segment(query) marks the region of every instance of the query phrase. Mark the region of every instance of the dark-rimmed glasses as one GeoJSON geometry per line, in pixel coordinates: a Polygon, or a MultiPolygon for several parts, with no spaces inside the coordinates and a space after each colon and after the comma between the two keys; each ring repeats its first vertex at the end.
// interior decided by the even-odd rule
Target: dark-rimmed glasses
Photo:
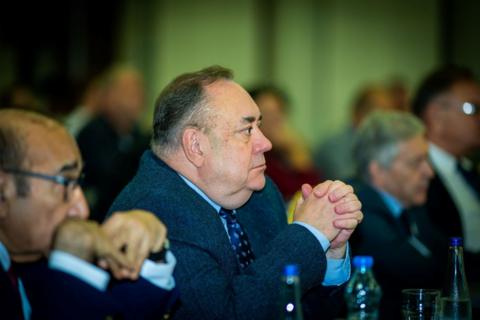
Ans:
{"type": "Polygon", "coordinates": [[[1,169],[5,172],[17,175],[20,175],[40,179],[47,180],[64,186],[64,201],[68,201],[70,195],[74,190],[78,186],[82,184],[84,176],[82,172],[78,178],[70,178],[60,175],[51,175],[35,172],[18,169],[9,168],[7,169],[1,169]]]}

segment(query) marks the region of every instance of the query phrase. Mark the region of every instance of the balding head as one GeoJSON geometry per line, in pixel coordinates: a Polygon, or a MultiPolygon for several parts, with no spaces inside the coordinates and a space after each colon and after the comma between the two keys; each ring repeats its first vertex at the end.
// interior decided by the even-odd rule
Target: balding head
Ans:
{"type": "Polygon", "coordinates": [[[130,133],[132,129],[142,114],[144,105],[144,90],[143,77],[135,68],[127,66],[115,66],[106,72],[103,77],[104,97],[103,105],[101,110],[107,117],[116,131],[120,134],[126,134],[130,133]]]}
{"type": "Polygon", "coordinates": [[[360,125],[364,118],[374,111],[379,110],[393,110],[394,106],[392,98],[390,94],[387,89],[378,85],[372,84],[365,87],[358,92],[354,100],[353,105],[352,113],[353,119],[353,123],[355,127],[360,126],[360,125]]]}
{"type": "MultiPolygon", "coordinates": [[[[27,168],[32,164],[28,156],[27,136],[31,133],[32,128],[37,127],[48,131],[57,130],[64,130],[61,124],[49,118],[36,113],[24,110],[14,109],[4,109],[0,111],[0,169],[13,168],[27,168]]],[[[20,196],[24,196],[28,194],[28,184],[23,176],[16,177],[17,191],[20,196]]]]}
{"type": "Polygon", "coordinates": [[[82,190],[77,186],[82,166],[79,150],[74,140],[62,125],[55,121],[44,116],[32,112],[16,110],[0,110],[0,240],[7,248],[13,260],[20,261],[32,261],[49,250],[54,231],[58,225],[68,217],[86,218],[88,214],[88,208],[82,190]]]}

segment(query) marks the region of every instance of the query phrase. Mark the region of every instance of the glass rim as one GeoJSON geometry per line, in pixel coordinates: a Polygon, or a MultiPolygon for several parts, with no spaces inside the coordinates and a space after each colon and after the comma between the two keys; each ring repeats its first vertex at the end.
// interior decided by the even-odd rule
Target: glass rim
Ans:
{"type": "Polygon", "coordinates": [[[420,294],[418,293],[425,294],[436,294],[440,295],[440,291],[439,289],[425,288],[410,288],[406,289],[402,289],[401,292],[403,294],[420,294]]]}

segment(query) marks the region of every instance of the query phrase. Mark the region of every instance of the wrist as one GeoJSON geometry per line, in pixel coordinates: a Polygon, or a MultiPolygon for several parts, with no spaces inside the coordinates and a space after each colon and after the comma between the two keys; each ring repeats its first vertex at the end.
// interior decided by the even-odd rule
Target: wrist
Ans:
{"type": "Polygon", "coordinates": [[[60,244],[56,244],[53,249],[59,251],[65,252],[75,256],[82,260],[92,263],[94,259],[94,256],[86,250],[77,246],[73,245],[60,244]]]}
{"type": "Polygon", "coordinates": [[[330,247],[327,251],[326,253],[326,257],[330,259],[344,259],[345,257],[346,249],[347,245],[345,244],[340,247],[334,248],[330,247]]]}
{"type": "Polygon", "coordinates": [[[91,234],[79,232],[74,232],[79,230],[75,228],[63,228],[56,236],[53,245],[53,250],[56,250],[68,253],[77,257],[85,261],[92,263],[95,259],[92,248],[94,239],[93,239],[91,234]]]}

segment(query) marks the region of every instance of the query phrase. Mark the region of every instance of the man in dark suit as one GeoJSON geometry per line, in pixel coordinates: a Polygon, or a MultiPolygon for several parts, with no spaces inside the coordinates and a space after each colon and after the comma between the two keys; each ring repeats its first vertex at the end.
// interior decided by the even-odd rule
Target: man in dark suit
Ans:
{"type": "Polygon", "coordinates": [[[313,188],[307,184],[302,187],[304,199],[297,205],[294,224],[288,225],[281,195],[271,180],[264,177],[266,165],[264,155],[273,146],[260,130],[261,115],[257,106],[245,90],[232,80],[231,71],[220,67],[211,67],[194,73],[182,74],[164,89],[156,103],[152,149],[143,155],[137,174],[115,201],[110,210],[123,210],[136,207],[152,211],[166,223],[173,251],[178,259],[175,276],[182,298],[182,305],[174,316],[177,319],[274,319],[279,317],[278,303],[281,271],[286,264],[295,263],[300,266],[304,312],[307,318],[331,318],[334,307],[340,300],[338,286],[348,280],[349,268],[347,240],[361,219],[360,204],[351,187],[339,182],[328,181],[313,188]]]}
{"type": "Polygon", "coordinates": [[[134,68],[118,66],[110,68],[101,78],[102,94],[96,114],[81,130],[76,137],[79,148],[85,164],[85,178],[83,186],[91,209],[90,219],[102,222],[111,204],[117,195],[134,175],[138,166],[138,162],[143,152],[148,149],[149,137],[142,133],[138,123],[144,109],[144,89],[142,75],[134,68]]]}
{"type": "Polygon", "coordinates": [[[472,272],[467,272],[470,278],[477,276],[480,263],[480,177],[467,157],[473,152],[480,150],[480,87],[470,70],[454,66],[441,68],[431,73],[420,85],[413,103],[413,110],[425,123],[430,144],[429,153],[433,168],[436,174],[430,185],[428,192],[427,204],[428,212],[433,222],[448,236],[459,236],[464,238],[466,269],[472,268],[472,272]]]}
{"type": "Polygon", "coordinates": [[[156,263],[145,259],[150,253],[161,250],[166,236],[166,228],[153,214],[138,210],[132,211],[129,215],[115,214],[101,226],[94,222],[86,221],[89,211],[78,181],[82,166],[80,154],[74,140],[60,124],[48,118],[35,113],[10,109],[0,110],[0,318],[12,319],[104,319],[108,316],[119,316],[131,319],[161,317],[177,297],[172,276],[175,260],[171,252],[166,254],[166,263],[156,263]],[[109,269],[115,278],[127,280],[110,281],[111,275],[103,269],[109,269]],[[97,267],[94,263],[98,263],[102,268],[97,267]]]}
{"type": "Polygon", "coordinates": [[[380,312],[380,319],[401,319],[401,290],[408,288],[441,288],[443,283],[443,270],[447,248],[447,241],[432,225],[424,209],[421,205],[425,203],[429,181],[434,175],[428,161],[428,144],[424,136],[424,125],[415,117],[407,112],[376,112],[370,115],[359,128],[354,145],[354,156],[360,178],[353,185],[361,202],[365,218],[352,240],[353,254],[370,255],[374,257],[374,273],[383,291],[380,312]]]}

